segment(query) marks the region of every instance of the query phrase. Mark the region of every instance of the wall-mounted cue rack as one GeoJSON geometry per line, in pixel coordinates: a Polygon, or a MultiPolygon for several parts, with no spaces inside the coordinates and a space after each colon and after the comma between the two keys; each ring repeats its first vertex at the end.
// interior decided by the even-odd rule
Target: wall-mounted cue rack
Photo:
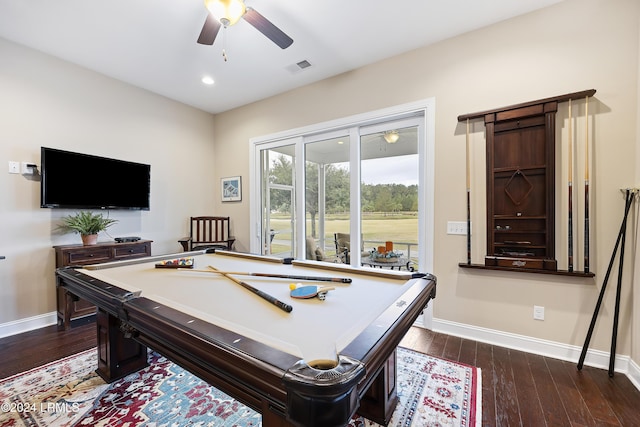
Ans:
{"type": "Polygon", "coordinates": [[[583,91],[460,116],[458,122],[467,122],[467,263],[459,263],[459,267],[530,272],[537,273],[574,275],[588,277],[595,276],[589,270],[589,241],[588,122],[588,98],[595,94],[595,89],[583,91]],[[573,266],[573,245],[572,156],[571,115],[569,119],[569,167],[568,270],[558,270],[555,249],[556,239],[555,226],[556,186],[555,157],[556,114],[559,103],[569,102],[569,114],[571,114],[571,100],[585,100],[585,191],[584,270],[579,272],[573,266]],[[471,191],[469,164],[469,120],[483,119],[486,131],[486,176],[487,250],[483,265],[471,263],[470,195],[471,191]]]}

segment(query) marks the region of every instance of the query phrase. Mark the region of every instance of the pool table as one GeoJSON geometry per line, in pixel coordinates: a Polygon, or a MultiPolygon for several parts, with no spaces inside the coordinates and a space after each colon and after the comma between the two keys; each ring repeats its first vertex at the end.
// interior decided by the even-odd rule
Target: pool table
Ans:
{"type": "Polygon", "coordinates": [[[259,256],[218,250],[189,252],[73,268],[67,267],[56,270],[57,285],[97,306],[98,372],[108,383],[147,366],[147,347],[157,351],[214,386],[261,413],[264,426],[345,426],[355,412],[380,424],[387,424],[396,405],[396,346],[436,293],[436,278],[430,274],[356,268],[339,264],[259,256]],[[324,298],[295,299],[290,296],[291,283],[299,285],[319,284],[333,287],[324,298]],[[238,280],[293,308],[287,311],[240,285],[238,280]],[[158,268],[176,258],[190,258],[190,268],[158,268]],[[261,275],[276,275],[333,278],[341,282],[314,281],[261,275]],[[233,273],[227,276],[214,272],[210,267],[233,273]]]}

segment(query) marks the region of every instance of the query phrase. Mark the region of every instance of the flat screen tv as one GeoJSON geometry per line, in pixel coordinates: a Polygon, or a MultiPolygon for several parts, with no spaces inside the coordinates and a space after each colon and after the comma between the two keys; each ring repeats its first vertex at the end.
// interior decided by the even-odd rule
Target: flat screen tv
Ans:
{"type": "Polygon", "coordinates": [[[44,147],[41,147],[41,208],[107,209],[150,210],[150,165],[79,153],[44,147]]]}

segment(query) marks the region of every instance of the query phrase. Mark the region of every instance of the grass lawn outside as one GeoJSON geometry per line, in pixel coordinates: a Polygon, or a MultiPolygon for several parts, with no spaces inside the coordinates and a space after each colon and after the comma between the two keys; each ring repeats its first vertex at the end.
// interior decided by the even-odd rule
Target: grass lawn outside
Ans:
{"type": "MultiPolygon", "coordinates": [[[[388,241],[394,242],[394,249],[402,251],[405,255],[409,255],[409,245],[412,259],[416,260],[418,253],[418,219],[417,214],[395,214],[376,213],[363,215],[362,228],[364,243],[363,249],[367,251],[388,241]]],[[[271,253],[275,255],[290,251],[291,231],[289,217],[271,214],[271,227],[276,233],[271,248],[271,253]]],[[[325,253],[329,256],[335,255],[334,233],[341,232],[349,232],[349,215],[325,215],[325,253]]],[[[309,234],[311,228],[311,222],[308,216],[306,228],[309,234]]]]}

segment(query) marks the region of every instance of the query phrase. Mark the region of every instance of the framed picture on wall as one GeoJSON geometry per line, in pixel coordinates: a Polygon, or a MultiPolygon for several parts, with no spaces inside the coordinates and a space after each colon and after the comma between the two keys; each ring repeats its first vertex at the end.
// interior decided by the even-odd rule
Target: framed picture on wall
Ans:
{"type": "Polygon", "coordinates": [[[233,177],[227,177],[221,179],[221,188],[222,200],[223,202],[236,201],[242,201],[242,197],[241,176],[235,176],[233,177]]]}

